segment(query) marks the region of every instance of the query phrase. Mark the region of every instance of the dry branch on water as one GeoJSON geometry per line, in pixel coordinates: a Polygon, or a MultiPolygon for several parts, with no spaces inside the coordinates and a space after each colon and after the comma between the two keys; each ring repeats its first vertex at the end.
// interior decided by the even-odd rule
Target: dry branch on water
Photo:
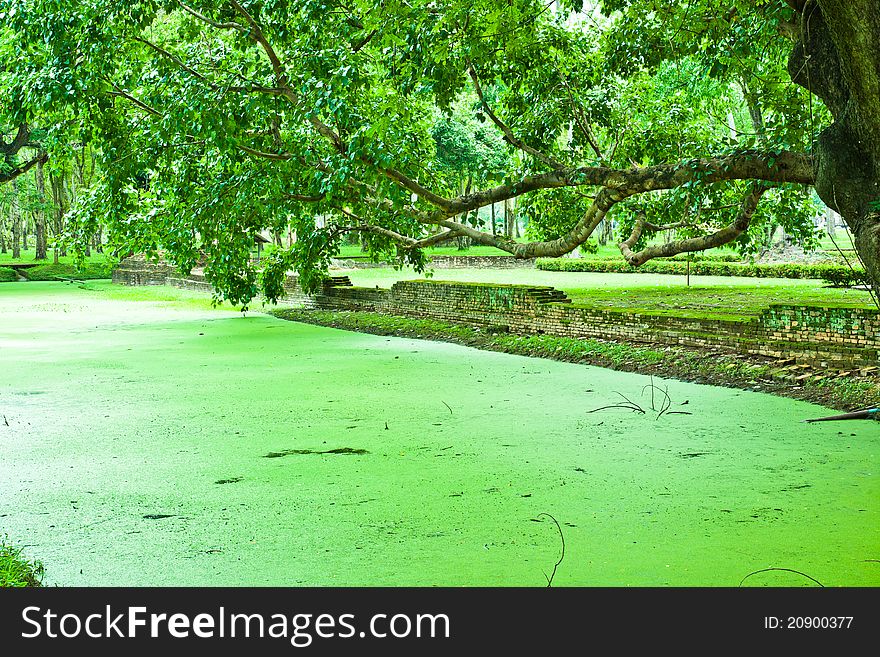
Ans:
{"type": "Polygon", "coordinates": [[[547,586],[548,588],[552,587],[552,583],[558,568],[564,559],[565,555],[565,541],[563,532],[559,523],[551,514],[545,512],[538,515],[537,518],[541,518],[543,516],[550,518],[556,525],[561,541],[561,551],[559,559],[554,565],[551,573],[549,576],[542,571],[547,581],[547,586]]]}
{"type": "MultiPolygon", "coordinates": [[[[651,376],[650,383],[642,388],[641,396],[645,395],[646,391],[650,391],[651,397],[651,403],[650,410],[657,413],[655,420],[658,420],[661,416],[677,414],[686,415],[692,415],[687,411],[677,411],[671,410],[672,406],[672,401],[668,391],[668,387],[662,388],[654,384],[651,376]],[[658,409],[656,405],[656,398],[655,393],[660,393],[662,400],[658,409]]],[[[600,407],[588,412],[591,413],[613,408],[617,408],[626,409],[639,414],[647,414],[643,407],[619,392],[613,391],[625,401],[619,403],[600,407]]],[[[682,405],[688,403],[686,400],[682,405]]]]}
{"type": "Polygon", "coordinates": [[[824,588],[824,585],[816,579],[800,571],[788,568],[776,567],[770,567],[768,568],[760,569],[747,574],[740,582],[738,586],[742,586],[743,582],[750,577],[757,574],[773,571],[778,571],[794,573],[810,580],[819,586],[824,588]]]}

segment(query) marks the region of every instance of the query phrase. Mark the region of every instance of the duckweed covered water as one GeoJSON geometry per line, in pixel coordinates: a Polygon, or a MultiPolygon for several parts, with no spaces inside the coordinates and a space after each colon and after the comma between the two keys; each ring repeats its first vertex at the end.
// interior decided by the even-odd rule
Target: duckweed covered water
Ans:
{"type": "MultiPolygon", "coordinates": [[[[561,548],[555,518],[564,532],[566,550],[554,586],[735,586],[752,571],[772,567],[800,570],[828,586],[880,585],[880,478],[878,474],[878,423],[867,421],[806,425],[801,420],[830,413],[826,408],[756,393],[654,379],[669,392],[675,415],[652,413],[648,377],[582,366],[469,349],[455,345],[359,334],[209,308],[204,296],[170,289],[129,289],[98,282],[83,290],[67,284],[25,283],[0,285],[0,416],[0,515],[0,531],[45,563],[50,585],[544,586],[561,548]],[[621,409],[591,410],[621,401],[619,392],[646,409],[644,415],[621,409]]],[[[792,586],[814,584],[792,572],[772,571],[749,577],[745,585],[792,586]]]]}

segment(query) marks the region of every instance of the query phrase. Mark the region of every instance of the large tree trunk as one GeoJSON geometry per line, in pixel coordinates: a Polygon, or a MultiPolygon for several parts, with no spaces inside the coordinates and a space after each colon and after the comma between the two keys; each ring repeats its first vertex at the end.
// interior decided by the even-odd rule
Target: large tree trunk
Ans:
{"type": "Polygon", "coordinates": [[[822,132],[816,145],[816,191],[825,203],[840,214],[852,232],[857,252],[865,266],[875,292],[880,294],[880,0],[788,0],[801,11],[800,40],[789,59],[789,71],[794,82],[806,88],[823,100],[834,118],[834,123],[822,132]]]}
{"type": "Polygon", "coordinates": [[[7,248],[6,235],[6,230],[5,221],[0,220],[0,254],[5,254],[8,252],[7,248]]]}

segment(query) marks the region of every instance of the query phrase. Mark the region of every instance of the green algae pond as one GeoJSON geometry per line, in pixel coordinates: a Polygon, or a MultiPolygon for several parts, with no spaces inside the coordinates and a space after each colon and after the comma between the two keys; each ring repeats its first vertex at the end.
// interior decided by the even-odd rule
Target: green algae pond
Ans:
{"type": "Polygon", "coordinates": [[[752,392],[654,379],[668,393],[673,413],[652,412],[648,377],[585,366],[476,350],[451,344],[359,334],[280,320],[265,314],[212,308],[206,295],[167,288],[124,288],[100,281],[82,287],[60,283],[0,284],[0,533],[46,565],[46,584],[145,586],[542,586],[560,556],[562,532],[566,549],[553,586],[739,586],[805,586],[880,586],[880,432],[875,421],[803,424],[830,411],[811,404],[752,392]],[[615,407],[624,395],[642,407],[644,415],[615,407]]]}

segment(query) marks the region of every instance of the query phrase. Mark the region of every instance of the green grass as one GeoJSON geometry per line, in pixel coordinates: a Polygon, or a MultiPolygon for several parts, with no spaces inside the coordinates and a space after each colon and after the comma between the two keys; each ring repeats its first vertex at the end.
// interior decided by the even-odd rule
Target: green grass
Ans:
{"type": "MultiPolygon", "coordinates": [[[[53,252],[51,248],[48,251],[48,258],[38,262],[35,258],[36,253],[34,249],[22,250],[21,257],[14,259],[12,256],[12,251],[10,247],[6,253],[0,253],[0,266],[7,264],[31,264],[35,263],[54,264],[53,252]]],[[[93,251],[91,256],[86,258],[85,262],[91,264],[105,264],[109,259],[106,254],[98,253],[93,251]]],[[[76,261],[72,255],[68,255],[59,257],[59,263],[71,265],[76,261]]]]}
{"type": "Polygon", "coordinates": [[[41,587],[44,574],[44,566],[38,561],[30,560],[23,555],[22,549],[9,544],[6,538],[0,538],[0,588],[19,587],[41,587]]]}
{"type": "MultiPolygon", "coordinates": [[[[91,280],[80,283],[63,283],[47,281],[39,281],[0,289],[0,295],[5,291],[13,292],[3,297],[8,299],[13,295],[20,296],[23,300],[45,295],[62,293],[66,290],[81,290],[93,297],[106,301],[135,302],[146,302],[179,310],[192,310],[203,311],[218,310],[237,312],[241,309],[227,302],[215,306],[210,296],[204,293],[168,286],[127,286],[114,284],[108,280],[91,280]]],[[[254,308],[259,308],[259,303],[253,303],[254,308]]]]}
{"type": "MultiPolygon", "coordinates": [[[[746,320],[758,315],[772,304],[835,306],[873,308],[869,293],[860,290],[825,287],[820,281],[797,279],[762,279],[731,277],[691,277],[692,286],[688,287],[683,276],[652,274],[621,274],[578,272],[557,272],[528,269],[499,270],[487,269],[449,269],[434,271],[434,279],[504,284],[547,285],[565,291],[576,305],[598,309],[618,309],[627,311],[691,317],[737,320],[746,320]]],[[[399,280],[413,280],[426,278],[410,269],[399,270],[383,269],[345,270],[355,286],[389,287],[399,280]]]]}
{"type": "Polygon", "coordinates": [[[30,281],[50,281],[70,279],[84,280],[95,279],[106,279],[111,277],[112,271],[110,265],[105,263],[85,263],[81,268],[74,265],[66,263],[38,265],[21,271],[22,275],[30,281]]]}
{"type": "Polygon", "coordinates": [[[9,268],[0,267],[0,282],[12,282],[17,280],[18,278],[16,273],[13,269],[9,268]]]}

